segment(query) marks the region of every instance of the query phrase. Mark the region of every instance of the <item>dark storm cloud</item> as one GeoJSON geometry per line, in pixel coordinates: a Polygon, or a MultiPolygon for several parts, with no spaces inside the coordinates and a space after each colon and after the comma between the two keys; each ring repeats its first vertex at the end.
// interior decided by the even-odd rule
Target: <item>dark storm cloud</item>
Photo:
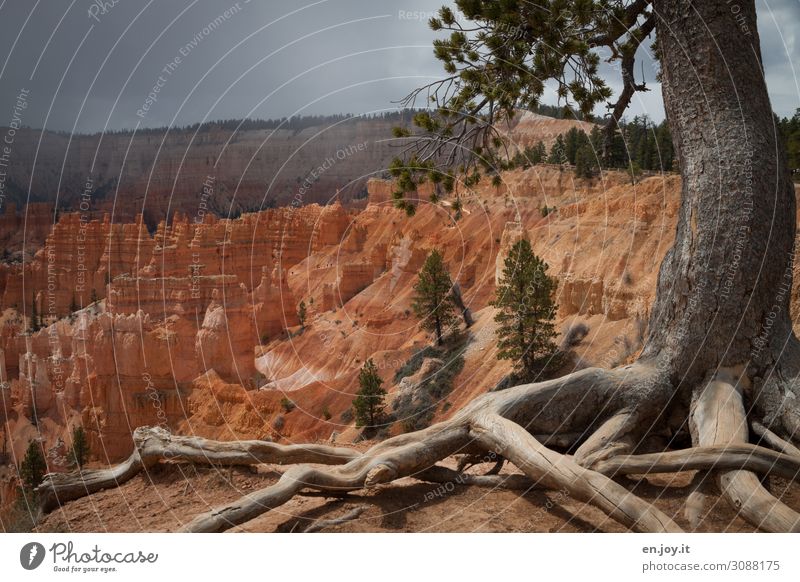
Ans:
{"type": "MultiPolygon", "coordinates": [[[[302,114],[379,111],[386,109],[415,86],[442,75],[430,47],[434,34],[427,29],[426,20],[441,4],[441,0],[307,0],[302,2],[245,0],[115,0],[0,0],[0,125],[7,125],[21,89],[29,90],[22,122],[29,126],[82,131],[191,123],[202,120],[249,116],[266,118],[302,114]]],[[[799,91],[793,63],[799,62],[795,28],[800,21],[799,0],[759,0],[760,28],[767,75],[775,109],[783,116],[797,108],[799,91]]],[[[656,119],[663,115],[659,88],[653,81],[653,67],[649,65],[644,69],[653,91],[638,95],[631,113],[646,112],[656,119]]]]}

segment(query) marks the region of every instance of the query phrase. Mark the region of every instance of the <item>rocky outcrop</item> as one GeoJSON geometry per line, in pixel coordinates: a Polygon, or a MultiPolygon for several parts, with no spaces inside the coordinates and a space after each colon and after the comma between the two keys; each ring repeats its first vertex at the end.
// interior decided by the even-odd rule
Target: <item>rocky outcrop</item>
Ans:
{"type": "Polygon", "coordinates": [[[222,379],[249,387],[254,387],[255,364],[254,345],[258,342],[254,314],[248,295],[243,285],[237,289],[231,288],[224,296],[218,291],[213,292],[212,301],[208,306],[200,329],[197,334],[196,343],[197,357],[201,365],[201,372],[207,372],[213,369],[222,379]]]}
{"type": "MultiPolygon", "coordinates": [[[[397,188],[391,180],[384,180],[377,178],[370,178],[367,182],[367,203],[376,206],[382,206],[391,207],[394,199],[393,195],[397,188]]],[[[422,182],[416,192],[408,192],[405,196],[406,200],[416,204],[430,200],[431,195],[434,192],[435,186],[429,182],[422,182]]]]}
{"type": "Polygon", "coordinates": [[[561,315],[566,316],[577,314],[587,316],[603,314],[604,310],[603,302],[604,296],[604,280],[598,277],[592,278],[579,278],[568,276],[561,280],[558,298],[558,302],[561,315]]]}
{"type": "MultiPolygon", "coordinates": [[[[14,426],[23,427],[47,419],[64,428],[51,436],[60,439],[71,417],[85,425],[93,449],[112,460],[130,452],[130,427],[153,423],[174,427],[187,416],[186,399],[198,379],[209,375],[251,390],[260,384],[254,364],[258,344],[287,337],[287,330],[299,324],[294,296],[285,270],[313,253],[337,247],[350,223],[349,215],[339,203],[326,207],[313,206],[270,210],[233,220],[220,220],[208,215],[199,223],[179,214],[171,224],[161,223],[151,235],[140,216],[133,223],[113,224],[107,219],[86,221],[79,214],[63,214],[39,252],[29,262],[3,264],[2,294],[4,307],[12,310],[0,329],[0,347],[9,396],[3,412],[19,417],[14,426]],[[45,329],[26,335],[21,332],[30,324],[14,310],[26,308],[29,315],[33,300],[45,329]],[[25,303],[21,283],[23,276],[32,300],[25,303]]],[[[360,286],[370,283],[357,268],[344,280],[360,286]]]]}
{"type": "Polygon", "coordinates": [[[41,245],[52,229],[55,219],[53,204],[36,202],[23,206],[21,212],[17,204],[3,200],[6,205],[0,204],[0,243],[4,249],[3,253],[5,258],[22,258],[24,250],[24,257],[30,257],[41,245]]]}
{"type": "Polygon", "coordinates": [[[372,178],[367,181],[366,185],[368,196],[368,204],[377,205],[389,203],[392,199],[392,193],[394,189],[392,182],[388,180],[372,178]]]}
{"type": "Polygon", "coordinates": [[[374,265],[366,263],[349,263],[341,265],[341,273],[338,279],[337,283],[339,299],[342,304],[346,303],[357,294],[369,286],[376,278],[376,269],[374,265]]]}
{"type": "Polygon", "coordinates": [[[262,341],[285,336],[286,330],[299,324],[294,295],[288,285],[286,271],[275,268],[270,272],[265,266],[259,286],[252,293],[252,304],[257,336],[262,341]]]}

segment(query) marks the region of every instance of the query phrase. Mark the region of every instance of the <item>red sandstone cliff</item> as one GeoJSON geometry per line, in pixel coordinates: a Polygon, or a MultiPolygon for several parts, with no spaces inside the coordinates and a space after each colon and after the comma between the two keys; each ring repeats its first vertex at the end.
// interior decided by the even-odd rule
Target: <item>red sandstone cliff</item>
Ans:
{"type": "Polygon", "coordinates": [[[141,218],[119,224],[103,217],[86,221],[80,214],[62,214],[39,251],[23,263],[4,263],[0,269],[0,339],[4,408],[17,456],[39,434],[32,422],[36,419],[49,449],[57,449],[73,424],[81,422],[89,433],[96,463],[118,459],[130,450],[130,434],[136,425],[157,424],[218,438],[271,438],[297,441],[355,437],[355,429],[341,415],[351,406],[358,371],[368,357],[375,359],[392,399],[398,390],[392,378],[413,352],[430,343],[410,309],[413,282],[429,250],[439,247],[475,318],[462,369],[446,402],[436,403],[436,417],[449,415],[474,396],[492,387],[509,369],[495,358],[492,298],[500,262],[514,240],[525,235],[559,279],[559,326],[583,319],[592,329],[579,355],[589,362],[609,366],[632,355],[651,301],[656,268],[672,240],[680,184],[676,176],[648,178],[632,186],[625,174],[610,173],[591,181],[575,179],[569,170],[540,166],[506,174],[500,188],[484,184],[464,197],[463,217],[456,221],[447,204],[430,205],[422,195],[417,215],[410,219],[386,202],[392,185],[373,180],[369,184],[369,204],[360,212],[348,212],[340,205],[271,209],[229,220],[207,214],[198,220],[183,213],[149,231],[141,218]],[[24,317],[34,297],[46,327],[27,337],[24,317]],[[309,309],[304,328],[300,328],[296,307],[302,299],[309,309]],[[541,207],[556,209],[543,218],[541,207]]]}

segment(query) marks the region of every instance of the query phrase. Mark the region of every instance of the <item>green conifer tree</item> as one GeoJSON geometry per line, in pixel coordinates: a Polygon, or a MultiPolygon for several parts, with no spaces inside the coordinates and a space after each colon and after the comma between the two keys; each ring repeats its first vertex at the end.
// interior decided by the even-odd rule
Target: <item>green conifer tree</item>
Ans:
{"type": "Polygon", "coordinates": [[[47,467],[44,455],[40,444],[35,440],[30,441],[25,455],[19,468],[19,475],[22,489],[26,496],[33,495],[36,487],[40,485],[47,471],[47,467]]]}
{"type": "Polygon", "coordinates": [[[373,360],[369,358],[362,368],[359,374],[359,382],[360,388],[353,402],[356,421],[356,426],[371,428],[376,426],[384,415],[386,391],[382,387],[383,381],[378,373],[378,369],[373,360]]]}
{"type": "Polygon", "coordinates": [[[71,462],[80,469],[82,469],[86,462],[90,453],[90,447],[87,436],[82,426],[79,425],[73,428],[72,433],[70,456],[71,462]]]}
{"type": "Polygon", "coordinates": [[[591,178],[594,176],[595,160],[594,152],[592,150],[588,142],[580,146],[575,157],[575,172],[577,177],[582,178],[591,178]]]}
{"type": "Polygon", "coordinates": [[[498,359],[509,359],[515,361],[515,371],[520,379],[528,380],[544,369],[548,359],[556,353],[554,320],[556,309],[554,295],[557,285],[556,280],[547,275],[548,265],[533,253],[530,243],[523,239],[514,244],[505,260],[502,280],[496,290],[496,295],[492,305],[498,309],[495,319],[498,325],[497,331],[499,352],[498,359]]]}
{"type": "Polygon", "coordinates": [[[38,312],[36,301],[35,292],[32,296],[31,308],[30,323],[30,331],[35,332],[41,328],[42,324],[40,316],[38,312]]]}
{"type": "Polygon", "coordinates": [[[564,137],[559,133],[551,149],[547,162],[550,164],[556,164],[561,165],[566,162],[565,145],[564,137]]]}
{"type": "Polygon", "coordinates": [[[547,156],[546,148],[544,144],[541,140],[533,147],[532,163],[537,164],[544,162],[547,156]]]}
{"type": "Polygon", "coordinates": [[[420,272],[418,281],[414,287],[415,295],[412,305],[415,314],[423,320],[422,325],[424,329],[435,332],[438,345],[442,345],[444,336],[447,328],[457,320],[456,305],[452,295],[452,281],[444,263],[441,253],[434,249],[427,258],[420,272]]]}

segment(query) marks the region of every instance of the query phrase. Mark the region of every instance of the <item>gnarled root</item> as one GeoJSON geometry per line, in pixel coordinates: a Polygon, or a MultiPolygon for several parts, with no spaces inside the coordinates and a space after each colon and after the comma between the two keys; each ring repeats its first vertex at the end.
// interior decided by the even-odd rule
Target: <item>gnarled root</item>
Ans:
{"type": "MultiPolygon", "coordinates": [[[[582,399],[609,406],[612,414],[618,398],[625,396],[625,383],[637,383],[647,376],[647,368],[632,366],[618,370],[587,369],[561,378],[537,384],[522,385],[500,392],[486,394],[476,399],[451,420],[418,432],[395,437],[375,446],[360,457],[344,465],[326,470],[303,467],[290,468],[276,484],[246,496],[236,502],[201,515],[185,526],[184,531],[199,532],[217,532],[245,522],[284,503],[304,489],[323,491],[347,491],[370,487],[406,476],[439,477],[443,471],[430,471],[438,461],[456,452],[467,453],[466,462],[496,459],[498,453],[516,465],[530,478],[547,486],[557,485],[598,506],[623,523],[644,531],[680,531],[677,525],[660,512],[603,475],[581,467],[567,457],[545,448],[513,420],[505,420],[503,416],[533,418],[528,427],[534,434],[563,432],[575,434],[575,427],[584,427],[595,418],[597,408],[586,411],[574,405],[582,399]],[[511,435],[523,434],[537,445],[538,459],[559,460],[560,472],[543,462],[537,465],[516,449],[516,461],[504,454],[511,435]],[[482,427],[487,418],[508,423],[504,436],[497,441],[482,427]],[[562,407],[572,413],[566,421],[560,411],[562,407]],[[477,440],[479,454],[470,444],[477,440]],[[548,407],[549,414],[540,414],[543,407],[548,407]]],[[[514,477],[513,485],[528,487],[528,483],[514,477]]]]}
{"type": "MultiPolygon", "coordinates": [[[[700,389],[694,399],[691,418],[695,431],[695,438],[699,446],[730,445],[741,445],[748,441],[747,421],[742,399],[741,389],[735,379],[723,373],[700,389]]],[[[749,471],[736,469],[718,471],[717,482],[724,496],[744,520],[763,530],[773,532],[800,531],[800,515],[770,494],[761,484],[757,476],[749,471]]]]}
{"type": "Polygon", "coordinates": [[[344,465],[325,470],[304,466],[291,467],[277,483],[248,495],[235,502],[198,516],[182,529],[188,532],[218,532],[246,522],[285,503],[302,490],[308,488],[320,491],[348,491],[373,487],[429,468],[442,459],[457,452],[467,444],[467,427],[450,423],[436,425],[412,435],[401,435],[377,445],[362,455],[344,465]]]}
{"type": "Polygon", "coordinates": [[[692,470],[746,470],[766,474],[775,474],[791,480],[800,480],[800,457],[782,454],[759,446],[748,444],[739,445],[719,445],[703,447],[694,447],[690,449],[638,455],[624,455],[597,462],[590,468],[606,475],[631,474],[668,473],[692,470]]]}
{"type": "Polygon", "coordinates": [[[498,451],[533,480],[549,488],[564,489],[577,499],[593,504],[621,523],[638,531],[649,532],[681,532],[681,528],[663,513],[602,474],[582,467],[568,457],[546,448],[519,425],[498,415],[478,416],[473,422],[471,434],[487,448],[498,451]]]}
{"type": "Polygon", "coordinates": [[[215,441],[202,438],[173,435],[163,428],[155,427],[138,427],[133,434],[134,450],[127,460],[117,465],[103,470],[86,470],[70,473],[53,473],[46,475],[42,484],[37,488],[41,511],[47,512],[64,503],[109,488],[116,487],[136,476],[141,471],[161,461],[180,461],[200,464],[229,466],[267,463],[282,464],[308,463],[323,464],[343,464],[357,457],[359,452],[348,449],[313,444],[305,445],[282,445],[266,441],[239,441],[231,442],[215,441]]]}
{"type": "Polygon", "coordinates": [[[785,454],[800,457],[800,449],[799,449],[791,443],[783,439],[760,423],[754,420],[751,424],[753,432],[763,440],[767,444],[776,450],[785,454]]]}
{"type": "Polygon", "coordinates": [[[366,506],[362,505],[354,508],[340,517],[331,519],[315,521],[303,530],[303,533],[313,533],[321,531],[327,528],[336,526],[356,519],[366,510],[366,506]]]}
{"type": "Polygon", "coordinates": [[[753,472],[779,475],[796,481],[800,468],[800,455],[787,454],[793,445],[760,428],[761,439],[779,452],[747,443],[747,429],[741,395],[731,382],[720,379],[710,383],[695,395],[691,416],[697,446],[693,449],[647,454],[630,454],[667,402],[672,389],[654,369],[640,363],[613,370],[587,369],[557,379],[486,394],[474,400],[450,420],[413,433],[393,437],[362,453],[353,450],[315,445],[281,445],[259,441],[221,443],[198,438],[173,436],[160,429],[145,428],[135,431],[135,450],[126,462],[103,471],[85,471],[79,475],[49,475],[39,490],[45,508],[109,487],[114,487],[155,463],[167,460],[223,465],[250,465],[260,463],[303,463],[286,471],[277,483],[196,517],[182,529],[191,532],[217,532],[241,525],[307,491],[335,494],[375,487],[406,476],[426,481],[526,490],[536,487],[556,488],[593,505],[626,526],[639,531],[682,531],[672,519],[610,478],[614,475],[698,470],[715,474],[724,494],[747,521],[769,531],[794,531],[800,528],[800,516],[767,493],[753,472]],[[470,475],[437,465],[441,459],[462,453],[461,468],[469,464],[506,460],[523,472],[515,475],[470,475]],[[577,446],[574,458],[549,449],[542,440],[554,446],[572,449],[577,446]]]}
{"type": "Polygon", "coordinates": [[[575,461],[582,466],[589,467],[610,457],[629,452],[633,449],[634,444],[632,434],[639,420],[639,416],[634,410],[624,410],[613,415],[600,426],[575,452],[575,461]]]}

